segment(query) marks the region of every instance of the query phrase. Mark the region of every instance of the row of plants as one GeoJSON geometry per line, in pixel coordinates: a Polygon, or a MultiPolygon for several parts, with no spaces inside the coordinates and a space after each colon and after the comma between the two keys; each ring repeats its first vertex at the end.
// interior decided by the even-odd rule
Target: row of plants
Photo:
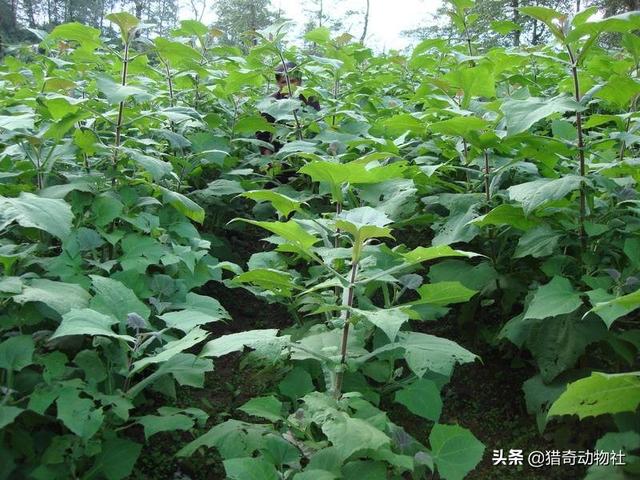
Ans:
{"type": "MultiPolygon", "coordinates": [[[[171,38],[144,38],[144,26],[126,12],[108,16],[121,32],[119,39],[103,38],[98,30],[78,24],[61,25],[43,36],[37,51],[21,46],[0,65],[0,260],[2,264],[0,341],[0,477],[5,478],[124,478],[130,475],[150,436],[186,431],[189,439],[175,452],[179,458],[219,452],[228,479],[426,478],[436,472],[444,479],[462,479],[481,461],[485,446],[464,426],[440,423],[444,389],[458,364],[481,360],[456,342],[428,333],[434,324],[452,318],[459,330],[470,330],[498,349],[508,341],[538,373],[522,385],[527,407],[542,432],[562,425],[564,415],[595,418],[602,435],[592,448],[626,451],[627,466],[591,467],[586,478],[625,478],[640,466],[632,451],[640,448],[637,308],[640,261],[637,180],[637,113],[640,16],[635,13],[594,21],[592,8],[571,18],[544,7],[521,9],[548,26],[557,42],[541,48],[475,50],[473,38],[461,46],[443,39],[425,40],[407,57],[394,53],[378,56],[346,35],[334,38],[322,27],[306,35],[314,49],[284,48],[286,24],[255,33],[255,45],[247,52],[216,44],[217,32],[195,21],[183,21],[171,38]],[[203,387],[205,375],[215,378],[215,358],[251,348],[246,364],[275,367],[279,378],[271,394],[249,399],[234,418],[216,424],[202,408],[175,406],[181,387],[203,387]],[[266,302],[282,304],[291,315],[288,329],[261,328],[220,336],[211,334],[213,322],[234,322],[217,300],[201,293],[210,281],[248,290],[266,302]],[[247,262],[232,262],[226,234],[247,235],[258,226],[274,249],[251,254],[247,262]],[[273,68],[294,59],[306,80],[283,101],[264,96],[273,89],[273,68]],[[430,426],[427,438],[413,438],[389,411],[401,407],[430,426]],[[259,155],[260,147],[274,148],[254,136],[264,130],[285,145],[274,156],[259,155]],[[620,48],[609,52],[597,46],[600,35],[618,36],[620,48]],[[304,109],[299,94],[320,99],[321,111],[304,109]],[[407,246],[410,231],[419,231],[418,247],[407,246]]],[[[449,14],[465,36],[472,1],[454,0],[449,14]]]]}

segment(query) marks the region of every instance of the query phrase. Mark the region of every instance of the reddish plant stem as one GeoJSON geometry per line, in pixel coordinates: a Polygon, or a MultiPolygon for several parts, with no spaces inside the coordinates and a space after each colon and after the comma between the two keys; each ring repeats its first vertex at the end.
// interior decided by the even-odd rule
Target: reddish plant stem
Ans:
{"type": "Polygon", "coordinates": [[[347,350],[350,323],[349,322],[351,314],[350,308],[353,306],[355,281],[358,263],[355,259],[351,268],[351,273],[346,305],[347,305],[348,309],[345,314],[344,325],[342,334],[341,351],[341,367],[336,376],[335,390],[334,394],[335,398],[340,398],[342,389],[344,374],[344,370],[348,351],[347,350]]]}
{"type": "MultiPolygon", "coordinates": [[[[124,117],[124,109],[125,101],[123,100],[119,103],[119,107],[115,133],[115,146],[113,160],[114,175],[117,168],[119,150],[121,143],[121,136],[124,117]]],[[[124,51],[121,78],[121,85],[126,87],[129,59],[129,42],[127,41],[124,46],[124,51]]],[[[115,184],[115,175],[111,183],[115,184]]]]}
{"type": "MultiPolygon", "coordinates": [[[[582,177],[580,189],[579,208],[579,233],[582,252],[584,253],[587,247],[585,227],[586,211],[586,187],[584,182],[584,178],[586,173],[584,151],[584,142],[582,124],[582,117],[581,112],[576,112],[577,145],[578,149],[579,167],[579,175],[582,177]]],[[[571,70],[574,84],[575,100],[579,103],[581,99],[580,87],[576,59],[573,52],[569,46],[566,47],[571,61],[571,70]]]]}

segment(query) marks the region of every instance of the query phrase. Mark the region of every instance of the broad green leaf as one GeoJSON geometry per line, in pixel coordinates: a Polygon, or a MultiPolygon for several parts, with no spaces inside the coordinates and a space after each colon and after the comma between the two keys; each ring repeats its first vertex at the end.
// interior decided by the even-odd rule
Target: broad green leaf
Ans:
{"type": "Polygon", "coordinates": [[[631,32],[640,28],[640,13],[637,11],[631,11],[622,14],[609,17],[603,19],[588,21],[583,23],[572,30],[567,37],[567,42],[573,42],[585,36],[596,37],[600,34],[606,32],[611,32],[624,33],[631,32]]]}
{"type": "Polygon", "coordinates": [[[409,320],[409,315],[404,312],[401,308],[394,308],[390,309],[382,309],[367,311],[365,310],[353,309],[354,314],[363,316],[368,321],[383,331],[392,342],[396,340],[397,335],[400,330],[401,326],[409,320]]]}
{"type": "Polygon", "coordinates": [[[198,37],[206,35],[209,31],[206,25],[198,21],[194,20],[180,20],[180,28],[172,32],[173,35],[185,35],[198,36],[198,37]]]}
{"type": "Polygon", "coordinates": [[[435,383],[431,380],[419,378],[414,382],[395,393],[395,401],[402,404],[413,413],[422,417],[436,422],[439,420],[442,409],[442,402],[439,391],[435,383]]]}
{"type": "Polygon", "coordinates": [[[179,353],[172,356],[165,362],[160,364],[157,370],[145,377],[129,389],[127,393],[130,398],[134,398],[147,386],[166,375],[172,375],[178,384],[201,388],[203,387],[205,374],[213,370],[213,362],[208,359],[199,358],[192,354],[186,353],[179,353]]]}
{"type": "Polygon", "coordinates": [[[481,96],[491,98],[495,97],[495,82],[491,65],[487,63],[476,66],[466,67],[461,65],[444,76],[444,80],[451,86],[462,90],[464,94],[461,105],[464,109],[468,107],[473,97],[481,96]]]}
{"type": "Polygon", "coordinates": [[[386,135],[393,137],[399,136],[408,131],[408,132],[419,135],[425,134],[425,124],[412,115],[410,114],[398,114],[382,121],[381,125],[384,130],[386,135]]]}
{"type": "Polygon", "coordinates": [[[130,375],[133,375],[151,364],[162,363],[167,361],[182,352],[189,349],[205,340],[209,333],[197,327],[191,330],[183,337],[179,339],[171,341],[162,346],[154,355],[146,356],[132,364],[130,375]]]}
{"type": "Polygon", "coordinates": [[[124,208],[123,202],[109,195],[103,195],[96,197],[91,207],[92,211],[95,216],[95,223],[97,226],[104,227],[120,216],[124,208]]]}
{"type": "Polygon", "coordinates": [[[449,304],[466,302],[478,292],[468,288],[458,281],[443,281],[440,282],[423,285],[417,289],[421,299],[411,303],[417,304],[426,303],[439,306],[449,305],[449,304]]]}
{"type": "Polygon", "coordinates": [[[318,27],[310,31],[305,34],[305,39],[315,43],[322,44],[329,42],[331,39],[331,34],[330,30],[326,27],[318,27]]]}
{"type": "Polygon", "coordinates": [[[124,42],[128,43],[132,35],[140,23],[139,19],[127,12],[119,12],[117,13],[112,13],[105,16],[105,19],[110,21],[116,24],[119,28],[124,42]]]}
{"type": "Polygon", "coordinates": [[[53,40],[69,40],[77,42],[79,49],[88,51],[92,51],[101,46],[100,33],[99,29],[73,22],[59,25],[53,29],[46,39],[47,43],[53,40]]]}
{"type": "Polygon", "coordinates": [[[567,15],[547,7],[535,6],[520,7],[519,10],[522,14],[530,16],[544,23],[556,38],[558,40],[562,42],[565,40],[565,36],[560,25],[567,21],[567,15]]]}
{"type": "Polygon", "coordinates": [[[252,348],[263,343],[268,343],[274,341],[277,337],[278,329],[266,329],[264,330],[253,330],[232,334],[222,336],[207,343],[201,352],[201,356],[208,357],[208,356],[219,357],[229,353],[243,350],[245,346],[252,348]]]}
{"type": "Polygon", "coordinates": [[[634,431],[625,431],[623,432],[611,432],[607,433],[596,442],[595,450],[603,451],[624,451],[628,453],[640,448],[640,434],[634,431]]]}
{"type": "Polygon", "coordinates": [[[573,288],[568,279],[556,276],[550,282],[543,286],[539,287],[534,296],[525,313],[524,319],[543,319],[549,317],[553,317],[573,312],[583,304],[579,294],[573,288]]]}
{"type": "Polygon", "coordinates": [[[6,115],[0,115],[0,129],[12,131],[24,129],[25,130],[32,130],[34,127],[35,116],[31,113],[24,113],[26,114],[6,115]]]}
{"type": "Polygon", "coordinates": [[[10,276],[6,276],[0,280],[0,292],[3,293],[18,294],[22,292],[24,284],[20,277],[10,276]]]}
{"type": "Polygon", "coordinates": [[[274,222],[247,220],[242,220],[265,229],[283,238],[304,252],[309,250],[309,249],[320,240],[306,231],[294,220],[290,220],[286,222],[274,222]]]}
{"type": "Polygon", "coordinates": [[[508,188],[509,197],[513,200],[521,203],[525,215],[529,215],[537,208],[548,202],[561,199],[568,195],[571,192],[579,189],[582,181],[581,177],[574,175],[568,175],[558,179],[541,179],[513,186],[508,188]]]}
{"type": "Polygon", "coordinates": [[[215,426],[206,433],[197,438],[178,451],[176,456],[181,457],[190,456],[198,449],[202,447],[213,447],[217,448],[223,458],[231,458],[246,455],[251,455],[260,445],[254,443],[262,443],[263,435],[266,431],[265,427],[261,425],[252,424],[231,419],[219,424],[215,426]]]}
{"type": "Polygon", "coordinates": [[[74,309],[64,314],[61,323],[50,338],[52,339],[65,336],[74,335],[106,336],[132,342],[136,340],[128,335],[120,335],[115,333],[111,328],[113,325],[119,323],[114,318],[91,309],[86,308],[84,309],[74,309]]]}
{"type": "Polygon", "coordinates": [[[636,64],[640,63],[640,37],[632,33],[624,33],[621,40],[621,44],[632,56],[636,64]]]}
{"type": "Polygon", "coordinates": [[[512,21],[505,20],[501,21],[495,21],[491,22],[491,29],[500,34],[505,35],[514,31],[521,30],[523,27],[512,21]]]}
{"type": "Polygon", "coordinates": [[[463,257],[470,258],[481,255],[472,252],[468,252],[454,249],[447,245],[437,245],[439,246],[425,247],[418,247],[402,255],[409,264],[414,264],[445,257],[463,257]]]}
{"type": "Polygon", "coordinates": [[[341,187],[345,184],[374,184],[402,177],[404,172],[407,168],[406,162],[397,162],[382,166],[374,166],[370,168],[370,162],[363,162],[358,160],[344,164],[325,161],[314,160],[301,168],[298,172],[308,175],[315,181],[320,182],[326,182],[330,186],[334,201],[341,201],[342,197],[341,187]]]}
{"type": "Polygon", "coordinates": [[[99,312],[110,316],[119,322],[124,322],[130,313],[136,313],[146,320],[149,318],[150,312],[149,308],[139,300],[133,291],[117,280],[96,275],[90,275],[94,289],[96,294],[91,301],[91,308],[99,312]]]}
{"type": "Polygon", "coordinates": [[[238,409],[250,415],[257,417],[264,418],[272,422],[283,420],[282,411],[283,404],[276,397],[272,396],[259,397],[253,398],[240,407],[238,409]]]}
{"type": "Polygon", "coordinates": [[[31,335],[16,335],[5,340],[0,343],[0,368],[15,371],[19,371],[33,363],[32,359],[35,348],[34,342],[31,335]]]}
{"type": "Polygon", "coordinates": [[[566,388],[566,381],[562,381],[562,376],[550,383],[545,383],[541,375],[538,374],[524,382],[522,389],[523,391],[528,413],[536,415],[536,419],[539,431],[543,432],[547,423],[547,412],[551,405],[560,395],[566,388]]]}
{"type": "Polygon", "coordinates": [[[478,356],[465,349],[453,341],[435,336],[416,332],[399,332],[398,337],[397,344],[405,350],[405,359],[410,368],[418,377],[422,377],[428,370],[448,377],[452,374],[454,366],[458,363],[464,363],[473,362],[478,356]]]}
{"type": "Polygon", "coordinates": [[[22,408],[6,405],[0,405],[0,430],[9,425],[24,411],[22,408]]]}
{"type": "Polygon", "coordinates": [[[553,114],[580,111],[586,109],[578,103],[572,98],[564,95],[560,95],[552,98],[545,98],[531,97],[524,100],[514,99],[508,99],[503,102],[501,109],[505,116],[508,135],[514,135],[526,131],[537,122],[553,114]]]}
{"type": "Polygon", "coordinates": [[[25,286],[21,294],[13,297],[14,301],[21,304],[29,302],[41,302],[61,315],[66,313],[75,308],[83,308],[87,306],[90,298],[89,293],[79,286],[74,284],[53,281],[45,279],[33,279],[30,285],[25,286]]]}
{"type": "Polygon", "coordinates": [[[565,120],[558,120],[560,119],[552,121],[552,133],[554,137],[570,142],[575,142],[577,139],[577,130],[575,126],[571,123],[565,120]]]}
{"type": "Polygon", "coordinates": [[[385,226],[393,222],[385,214],[371,207],[360,207],[341,212],[336,218],[336,227],[351,234],[361,242],[370,238],[387,237],[391,237],[391,229],[385,226]]]}
{"type": "Polygon", "coordinates": [[[194,202],[194,201],[183,195],[163,187],[160,187],[163,194],[163,199],[176,209],[187,217],[201,224],[203,223],[205,216],[204,209],[194,202]]]}
{"type": "Polygon", "coordinates": [[[242,458],[234,458],[223,461],[227,479],[232,480],[278,480],[279,476],[275,468],[272,464],[261,458],[244,457],[242,458]]]}
{"type": "MultiPolygon", "coordinates": [[[[256,105],[259,111],[267,114],[274,118],[276,122],[281,121],[293,121],[294,117],[293,112],[298,110],[302,107],[302,103],[300,100],[288,98],[277,100],[272,97],[268,97],[256,105]]],[[[227,79],[227,92],[232,93],[240,89],[230,83],[234,77],[230,75],[227,79]]],[[[251,77],[255,80],[260,79],[257,77],[251,77]]]]}
{"type": "Polygon", "coordinates": [[[127,153],[130,158],[144,169],[150,173],[155,181],[158,182],[172,172],[172,165],[168,162],[159,159],[142,153],[134,149],[126,148],[122,150],[127,153]]]}
{"type": "Polygon", "coordinates": [[[594,96],[613,104],[618,109],[626,109],[629,107],[630,101],[640,94],[640,83],[628,76],[617,75],[613,75],[602,88],[597,91],[594,96]]]}
{"type": "Polygon", "coordinates": [[[89,399],[80,397],[80,391],[72,388],[64,388],[56,400],[57,412],[57,418],[62,421],[69,430],[86,441],[98,432],[104,420],[104,416],[102,408],[96,408],[94,401],[89,399]]]}
{"type": "Polygon", "coordinates": [[[446,281],[457,281],[469,289],[480,291],[488,287],[495,286],[495,282],[498,277],[498,273],[492,266],[490,262],[482,262],[475,265],[470,264],[462,260],[449,259],[433,265],[429,268],[428,278],[433,284],[446,281]]]}
{"type": "Polygon", "coordinates": [[[239,119],[234,126],[234,131],[243,134],[254,134],[261,131],[275,133],[276,130],[273,124],[267,121],[264,116],[252,115],[254,116],[249,116],[239,119]]]}
{"type": "Polygon", "coordinates": [[[459,136],[464,138],[468,138],[472,132],[476,132],[484,129],[488,127],[489,123],[486,121],[477,117],[470,116],[466,117],[457,117],[450,119],[430,124],[429,127],[433,133],[439,133],[444,135],[459,136]]]}
{"type": "Polygon", "coordinates": [[[76,113],[80,107],[79,102],[80,104],[81,100],[77,100],[70,97],[60,95],[46,98],[42,102],[47,108],[53,120],[58,121],[70,114],[76,113]]]}
{"type": "Polygon", "coordinates": [[[176,328],[186,333],[198,326],[218,321],[228,318],[227,312],[215,311],[203,312],[203,311],[192,309],[187,309],[178,311],[165,313],[157,316],[162,319],[169,328],[176,328]]]}
{"type": "Polygon", "coordinates": [[[598,372],[595,372],[590,376],[569,384],[565,392],[554,402],[549,411],[549,416],[570,415],[577,414],[581,420],[586,417],[625,412],[635,412],[640,402],[640,377],[638,372],[611,375],[598,372]]]}
{"type": "Polygon", "coordinates": [[[107,378],[107,372],[104,364],[100,356],[96,350],[84,350],[75,355],[74,362],[84,373],[85,382],[86,381],[91,384],[95,384],[99,383],[107,378]]]}
{"type": "Polygon", "coordinates": [[[277,295],[287,297],[291,297],[292,291],[299,288],[294,285],[292,276],[288,273],[273,269],[259,268],[240,274],[234,278],[232,282],[245,283],[249,283],[270,291],[277,295]]]}
{"type": "Polygon", "coordinates": [[[279,392],[283,395],[294,401],[302,397],[315,389],[311,375],[305,370],[295,366],[283,379],[278,385],[279,392]]]}
{"type": "Polygon", "coordinates": [[[113,437],[106,440],[101,446],[102,448],[101,453],[97,456],[95,466],[98,467],[107,480],[122,480],[130,476],[141,452],[143,445],[124,438],[113,437]]]}
{"type": "Polygon", "coordinates": [[[187,431],[194,427],[194,420],[190,417],[180,413],[169,415],[146,415],[137,419],[137,422],[144,426],[145,437],[148,441],[149,438],[157,433],[171,431],[187,431]]]}
{"type": "Polygon", "coordinates": [[[621,317],[630,313],[640,307],[640,290],[606,301],[596,303],[595,306],[589,311],[599,315],[605,322],[608,328],[610,328],[614,321],[621,317]]]}
{"type": "Polygon", "coordinates": [[[519,239],[514,256],[514,258],[522,258],[530,255],[535,258],[539,258],[553,254],[556,246],[562,235],[554,231],[546,224],[528,231],[519,239]]]}
{"type": "Polygon", "coordinates": [[[448,245],[463,242],[470,242],[480,233],[480,229],[469,222],[478,216],[478,211],[481,206],[480,200],[481,195],[471,194],[442,194],[438,202],[444,206],[449,210],[449,214],[436,226],[432,227],[436,233],[432,240],[432,245],[448,245]]]}
{"type": "Polygon", "coordinates": [[[146,91],[142,88],[130,85],[121,85],[110,78],[103,75],[96,78],[96,85],[99,91],[104,94],[108,102],[113,105],[124,101],[130,97],[134,97],[138,101],[145,101],[152,98],[151,94],[146,91]]]}
{"type": "Polygon", "coordinates": [[[270,202],[279,214],[287,218],[291,212],[300,210],[301,202],[298,201],[272,190],[253,190],[242,193],[241,196],[257,201],[257,202],[266,201],[270,202]]]}
{"type": "Polygon", "coordinates": [[[334,447],[336,447],[342,458],[345,460],[355,453],[364,450],[377,450],[385,446],[390,445],[390,438],[382,432],[364,420],[356,418],[352,418],[343,413],[336,412],[334,416],[326,421],[322,425],[322,430],[334,447]]]}
{"type": "MultiPolygon", "coordinates": [[[[364,479],[371,480],[388,480],[387,470],[387,466],[383,461],[358,460],[357,461],[349,462],[344,465],[342,469],[343,480],[360,480],[364,479]]],[[[307,480],[324,480],[319,474],[318,477],[309,476],[307,480]]],[[[326,477],[326,480],[332,480],[337,477],[330,473],[331,477],[326,477]]],[[[297,476],[294,480],[298,480],[297,476]]]]}
{"type": "Polygon", "coordinates": [[[198,51],[191,47],[183,43],[168,40],[162,37],[156,37],[154,41],[158,54],[164,59],[169,61],[170,64],[175,67],[182,66],[187,66],[195,61],[199,61],[202,57],[198,51]]]}
{"type": "Polygon", "coordinates": [[[0,196],[0,210],[3,214],[0,218],[0,231],[4,230],[10,223],[15,222],[24,227],[36,228],[45,231],[58,238],[63,240],[70,234],[73,220],[73,214],[70,207],[65,201],[58,199],[43,198],[23,191],[18,198],[9,198],[0,196]]]}
{"type": "Polygon", "coordinates": [[[568,314],[537,321],[522,318],[520,326],[525,328],[525,344],[532,354],[544,381],[549,383],[565,371],[573,367],[582,355],[589,344],[602,340],[607,334],[606,328],[602,322],[593,317],[581,319],[576,314],[568,314]]]}
{"type": "MultiPolygon", "coordinates": [[[[340,329],[332,329],[334,330],[323,331],[308,334],[293,345],[291,358],[295,360],[318,359],[326,360],[328,358],[336,362],[340,357],[340,347],[342,339],[342,333],[340,329]],[[299,350],[298,346],[302,347],[299,350]]],[[[355,358],[368,353],[363,347],[363,341],[362,337],[352,332],[348,337],[347,341],[348,355],[355,358]]]]}
{"type": "Polygon", "coordinates": [[[462,480],[481,461],[485,447],[470,431],[457,425],[450,425],[436,424],[430,433],[429,440],[431,446],[433,458],[439,474],[444,480],[462,480]]]}
{"type": "Polygon", "coordinates": [[[79,112],[77,113],[69,114],[62,119],[50,125],[44,135],[45,138],[60,141],[69,130],[73,128],[82,120],[89,115],[85,112],[79,112]]]}
{"type": "Polygon", "coordinates": [[[502,204],[492,210],[488,213],[472,220],[471,222],[477,226],[498,225],[508,225],[521,230],[526,231],[540,224],[538,220],[533,217],[526,217],[522,208],[514,205],[506,204],[502,204]]]}

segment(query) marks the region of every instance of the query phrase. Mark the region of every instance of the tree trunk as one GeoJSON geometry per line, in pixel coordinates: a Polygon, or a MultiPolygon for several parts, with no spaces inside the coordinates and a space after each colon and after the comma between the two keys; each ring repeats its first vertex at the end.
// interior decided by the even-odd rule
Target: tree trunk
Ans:
{"type": "Polygon", "coordinates": [[[360,39],[360,43],[363,44],[367,34],[369,20],[370,10],[370,0],[366,0],[366,9],[364,17],[364,25],[362,34],[360,39]]]}
{"type": "Polygon", "coordinates": [[[36,26],[35,16],[34,9],[33,0],[25,0],[24,5],[30,29],[31,28],[35,28],[36,26]]]}
{"type": "Polygon", "coordinates": [[[11,0],[10,5],[9,3],[10,10],[10,14],[9,23],[11,31],[14,32],[17,30],[17,9],[18,5],[17,4],[17,0],[11,0]]]}
{"type": "MultiPolygon", "coordinates": [[[[520,16],[518,8],[519,8],[519,0],[512,0],[511,4],[513,12],[513,22],[519,25],[520,16]]],[[[517,29],[513,31],[514,39],[514,46],[519,48],[521,41],[521,31],[517,29]]]]}
{"type": "Polygon", "coordinates": [[[143,2],[139,0],[136,0],[135,3],[135,15],[138,19],[142,20],[142,17],[144,6],[143,2]]]}

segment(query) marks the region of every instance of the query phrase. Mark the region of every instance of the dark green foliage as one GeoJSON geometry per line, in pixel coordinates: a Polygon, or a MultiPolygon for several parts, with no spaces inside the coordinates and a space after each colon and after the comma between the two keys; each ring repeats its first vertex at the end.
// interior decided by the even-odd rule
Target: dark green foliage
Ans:
{"type": "MultiPolygon", "coordinates": [[[[281,25],[254,32],[245,55],[237,47],[216,45],[217,32],[196,21],[183,21],[172,37],[147,40],[140,20],[127,12],[106,17],[120,41],[104,40],[101,30],[79,23],[64,23],[42,37],[41,53],[17,51],[0,64],[0,436],[1,474],[18,478],[127,478],[143,456],[147,465],[157,459],[144,448],[162,438],[183,465],[214,450],[228,478],[404,478],[463,479],[487,453],[473,431],[443,422],[447,386],[459,365],[476,361],[478,356],[434,329],[445,315],[461,330],[484,338],[509,361],[528,365],[534,376],[522,385],[527,407],[542,430],[564,424],[563,414],[592,417],[602,435],[597,445],[626,449],[629,466],[589,470],[587,478],[619,475],[636,467],[640,335],[635,314],[640,304],[638,173],[638,13],[595,21],[539,7],[519,11],[545,25],[557,43],[524,50],[496,47],[469,57],[467,41],[425,40],[408,56],[381,55],[324,28],[309,31],[313,53],[286,48],[281,25]],[[212,418],[193,392],[220,381],[215,369],[242,350],[252,350],[244,359],[268,387],[212,418]],[[239,325],[215,298],[202,294],[221,285],[278,306],[276,319],[239,325]],[[305,108],[301,100],[271,100],[273,67],[295,60],[304,82],[284,94],[318,98],[323,109],[305,108]],[[264,111],[277,119],[267,126],[282,148],[273,155],[260,155],[264,111]],[[619,34],[622,47],[608,52],[597,47],[600,35],[619,34]],[[418,419],[429,423],[424,435],[414,438],[404,429],[418,419]]],[[[460,0],[451,3],[456,31],[469,35],[464,17],[472,2],[460,0]]],[[[215,387],[240,395],[240,384],[215,387]]]]}

